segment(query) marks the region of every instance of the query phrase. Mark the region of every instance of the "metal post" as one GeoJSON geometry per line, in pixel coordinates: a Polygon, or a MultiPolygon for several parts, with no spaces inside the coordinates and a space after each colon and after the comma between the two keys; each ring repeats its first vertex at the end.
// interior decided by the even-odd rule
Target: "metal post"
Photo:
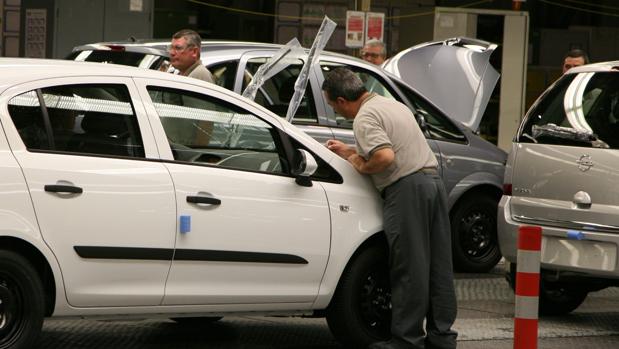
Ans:
{"type": "Polygon", "coordinates": [[[541,240],[542,232],[541,227],[533,226],[521,226],[519,230],[518,243],[515,297],[514,334],[514,349],[537,349],[538,323],[538,313],[540,281],[541,240]]]}

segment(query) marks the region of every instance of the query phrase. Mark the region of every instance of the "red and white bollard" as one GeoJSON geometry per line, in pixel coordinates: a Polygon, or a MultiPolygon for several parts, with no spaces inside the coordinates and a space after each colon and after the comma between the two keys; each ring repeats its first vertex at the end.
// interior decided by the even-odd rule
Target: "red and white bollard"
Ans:
{"type": "Polygon", "coordinates": [[[541,227],[533,226],[519,226],[515,298],[514,339],[514,349],[537,349],[538,325],[538,307],[539,301],[540,279],[541,239],[542,233],[541,227]]]}

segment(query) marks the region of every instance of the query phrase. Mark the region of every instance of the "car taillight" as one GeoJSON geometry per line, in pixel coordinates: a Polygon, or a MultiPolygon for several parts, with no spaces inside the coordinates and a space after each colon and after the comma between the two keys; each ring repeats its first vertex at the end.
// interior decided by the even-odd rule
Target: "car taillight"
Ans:
{"type": "Polygon", "coordinates": [[[512,195],[512,184],[510,183],[506,183],[504,184],[503,185],[503,195],[510,196],[512,195]]]}
{"type": "Polygon", "coordinates": [[[119,45],[105,45],[108,47],[113,51],[122,52],[126,51],[125,50],[125,46],[119,45]]]}

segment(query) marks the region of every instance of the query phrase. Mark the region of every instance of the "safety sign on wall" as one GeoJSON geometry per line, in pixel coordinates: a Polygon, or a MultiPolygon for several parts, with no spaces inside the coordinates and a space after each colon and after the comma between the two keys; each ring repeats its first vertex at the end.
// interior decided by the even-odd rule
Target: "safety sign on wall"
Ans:
{"type": "Polygon", "coordinates": [[[371,40],[378,40],[383,41],[384,37],[384,21],[385,17],[384,13],[367,12],[366,17],[366,28],[365,39],[366,41],[371,40]]]}
{"type": "Polygon", "coordinates": [[[346,11],[346,36],[345,45],[349,48],[359,48],[364,46],[365,42],[374,39],[383,41],[384,37],[384,31],[385,13],[355,11],[346,11]]]}
{"type": "Polygon", "coordinates": [[[345,46],[351,48],[359,48],[364,45],[365,25],[365,12],[359,11],[346,11],[346,35],[345,46]]]}

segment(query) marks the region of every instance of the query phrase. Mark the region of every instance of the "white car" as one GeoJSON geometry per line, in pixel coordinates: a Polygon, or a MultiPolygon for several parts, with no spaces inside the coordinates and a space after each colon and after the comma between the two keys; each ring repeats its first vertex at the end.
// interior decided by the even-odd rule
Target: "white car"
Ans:
{"type": "Polygon", "coordinates": [[[202,318],[208,322],[230,313],[296,314],[326,316],[335,337],[356,348],[389,336],[390,314],[385,240],[382,233],[382,201],[370,181],[311,137],[264,108],[228,90],[195,79],[117,65],[48,60],[0,59],[0,178],[0,349],[28,348],[35,343],[45,317],[91,317],[108,318],[139,317],[202,318]]]}
{"type": "Polygon", "coordinates": [[[609,61],[573,68],[550,86],[531,107],[525,116],[513,141],[506,168],[504,185],[505,191],[499,205],[497,221],[501,251],[510,264],[508,280],[514,289],[518,258],[518,228],[523,225],[540,226],[542,230],[539,312],[543,315],[563,315],[577,309],[585,300],[590,292],[613,286],[619,286],[618,248],[619,244],[619,152],[619,61],[609,61]]]}
{"type": "MultiPolygon", "coordinates": [[[[407,105],[415,115],[439,164],[438,169],[447,190],[451,226],[454,267],[462,272],[485,272],[490,270],[502,259],[496,236],[496,213],[501,194],[507,154],[472,131],[477,129],[499,75],[489,62],[496,45],[475,39],[455,38],[437,42],[425,43],[403,51],[390,59],[383,69],[365,61],[350,56],[323,51],[316,64],[310,67],[306,88],[291,122],[321,143],[331,139],[337,139],[349,144],[354,144],[352,123],[336,113],[328,104],[321,91],[323,74],[339,66],[347,67],[359,75],[368,90],[399,101],[407,105]]],[[[283,45],[249,42],[204,40],[202,44],[201,62],[215,75],[217,84],[241,94],[263,64],[282,52],[283,45]]],[[[156,69],[169,58],[167,48],[170,41],[141,41],[96,43],[75,47],[67,58],[72,60],[127,65],[156,69]]],[[[255,101],[283,118],[287,115],[297,79],[311,50],[303,50],[296,59],[276,59],[278,68],[291,63],[265,81],[256,94],[255,101]]],[[[296,56],[295,50],[287,50],[291,56],[296,56]]]]}

